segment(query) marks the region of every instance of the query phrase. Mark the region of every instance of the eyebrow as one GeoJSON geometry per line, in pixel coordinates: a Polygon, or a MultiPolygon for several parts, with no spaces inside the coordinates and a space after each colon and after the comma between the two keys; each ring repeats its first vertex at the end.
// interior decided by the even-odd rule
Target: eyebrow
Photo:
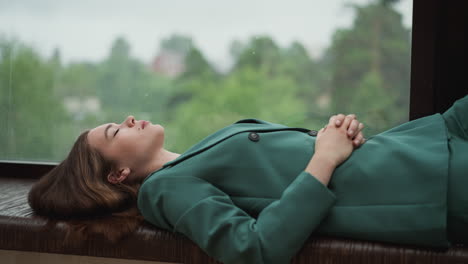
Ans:
{"type": "Polygon", "coordinates": [[[112,126],[112,124],[108,124],[105,129],[104,134],[104,135],[106,139],[107,141],[108,139],[108,131],[111,126],[112,126]]]}

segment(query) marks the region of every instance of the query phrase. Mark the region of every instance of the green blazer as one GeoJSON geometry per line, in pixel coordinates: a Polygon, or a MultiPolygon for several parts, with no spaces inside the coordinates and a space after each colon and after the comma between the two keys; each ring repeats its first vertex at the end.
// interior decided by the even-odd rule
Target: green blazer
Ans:
{"type": "Polygon", "coordinates": [[[449,157],[445,122],[440,114],[430,116],[409,122],[372,137],[335,170],[328,188],[304,170],[313,154],[316,134],[307,129],[293,128],[254,119],[242,120],[209,136],[178,157],[147,177],[141,186],[138,196],[138,207],[145,219],[158,227],[184,234],[198,245],[208,254],[225,263],[287,263],[300,249],[307,238],[314,233],[359,239],[441,247],[448,246],[446,230],[448,161],[449,157]]]}

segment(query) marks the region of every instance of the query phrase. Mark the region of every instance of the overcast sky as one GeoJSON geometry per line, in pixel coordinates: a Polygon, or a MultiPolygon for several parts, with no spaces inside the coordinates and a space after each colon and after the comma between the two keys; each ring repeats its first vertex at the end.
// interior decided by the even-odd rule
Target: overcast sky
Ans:
{"type": "MultiPolygon", "coordinates": [[[[103,59],[108,53],[113,40],[118,36],[123,36],[130,42],[132,55],[148,63],[158,51],[159,41],[175,33],[191,36],[196,44],[213,64],[224,66],[229,63],[229,44],[235,39],[245,42],[251,35],[264,34],[271,36],[280,46],[286,46],[296,39],[304,44],[312,55],[319,55],[322,50],[329,45],[332,34],[337,28],[350,26],[353,18],[352,9],[344,8],[345,3],[366,3],[370,0],[201,0],[195,1],[181,0],[45,0],[0,0],[0,33],[9,37],[13,36],[33,46],[44,56],[50,56],[54,48],[59,47],[64,62],[79,61],[95,61],[103,59]]],[[[412,0],[402,0],[396,7],[403,15],[404,24],[411,28],[412,12],[412,0]]]]}

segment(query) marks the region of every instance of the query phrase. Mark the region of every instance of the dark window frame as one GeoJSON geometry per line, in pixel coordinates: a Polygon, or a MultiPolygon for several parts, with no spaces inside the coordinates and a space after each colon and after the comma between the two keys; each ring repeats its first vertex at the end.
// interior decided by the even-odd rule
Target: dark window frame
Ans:
{"type": "MultiPolygon", "coordinates": [[[[413,7],[412,43],[411,62],[410,104],[409,121],[425,116],[444,111],[456,100],[468,94],[468,86],[464,81],[466,73],[462,70],[468,61],[466,47],[468,47],[468,16],[464,15],[468,7],[468,1],[413,0],[413,7]]],[[[57,163],[47,163],[6,161],[0,160],[1,177],[19,177],[38,178],[54,167],[57,163]]]]}
{"type": "Polygon", "coordinates": [[[441,113],[448,109],[456,100],[468,94],[468,85],[466,85],[464,69],[468,60],[466,47],[468,47],[468,17],[466,13],[468,6],[468,1],[413,0],[413,7],[412,44],[411,62],[410,115],[409,121],[436,113],[441,113]]]}

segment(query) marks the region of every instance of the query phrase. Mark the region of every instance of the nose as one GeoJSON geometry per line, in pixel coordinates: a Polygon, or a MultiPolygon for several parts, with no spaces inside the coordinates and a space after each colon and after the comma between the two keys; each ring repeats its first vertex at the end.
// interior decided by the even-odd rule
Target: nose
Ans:
{"type": "Polygon", "coordinates": [[[125,119],[125,121],[123,123],[128,126],[131,127],[133,127],[135,124],[135,120],[134,116],[130,115],[125,119]]]}

